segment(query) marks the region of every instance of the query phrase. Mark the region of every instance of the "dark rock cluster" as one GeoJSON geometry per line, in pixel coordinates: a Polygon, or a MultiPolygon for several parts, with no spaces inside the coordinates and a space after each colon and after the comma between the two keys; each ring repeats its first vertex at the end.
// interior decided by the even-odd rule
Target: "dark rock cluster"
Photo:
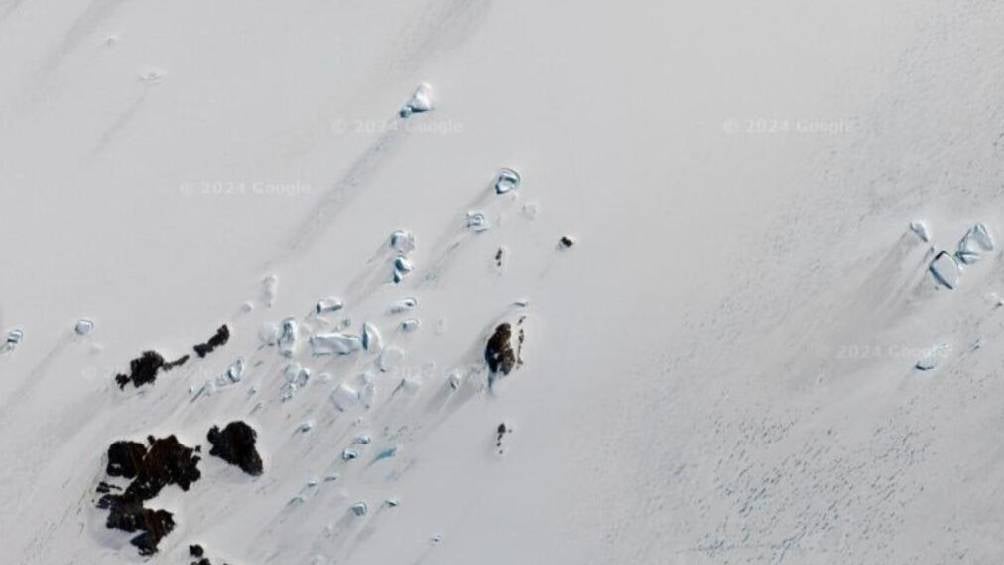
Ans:
{"type": "Polygon", "coordinates": [[[111,444],[108,449],[107,475],[133,480],[122,494],[112,493],[112,489],[122,490],[103,482],[99,484],[97,491],[102,494],[97,504],[99,508],[109,510],[106,527],[131,532],[141,532],[130,541],[137,547],[141,555],[151,555],[157,552],[159,542],[174,529],[175,523],[172,514],[165,510],[157,510],[146,508],[143,503],[157,496],[164,487],[174,484],[186,491],[201,477],[197,467],[200,457],[196,454],[200,449],[186,446],[172,435],[166,438],[156,439],[150,435],[147,446],[141,443],[122,441],[111,444]]]}
{"type": "Polygon", "coordinates": [[[218,347],[226,344],[230,336],[229,328],[224,324],[219,327],[216,332],[207,342],[195,345],[193,349],[200,358],[204,358],[209,353],[218,347]]]}
{"type": "MultiPolygon", "coordinates": [[[[191,356],[185,355],[174,361],[167,363],[162,355],[154,351],[144,351],[139,358],[131,360],[129,374],[118,374],[115,379],[121,390],[131,382],[137,388],[143,385],[154,383],[160,370],[168,371],[187,362],[191,356]]],[[[203,358],[215,349],[227,343],[230,337],[229,328],[224,324],[217,329],[216,333],[205,342],[192,347],[199,358],[203,358]]]]}
{"type": "Polygon", "coordinates": [[[118,374],[115,379],[121,390],[131,382],[137,388],[143,385],[153,383],[156,379],[159,370],[168,371],[187,362],[190,356],[186,355],[172,362],[166,362],[163,356],[154,351],[144,351],[139,358],[131,360],[129,374],[118,374]]]}
{"type": "Polygon", "coordinates": [[[255,447],[257,436],[255,430],[245,423],[240,421],[230,422],[222,431],[216,426],[212,426],[207,435],[207,439],[212,446],[210,455],[216,456],[231,464],[238,466],[245,472],[254,476],[261,475],[263,471],[263,465],[262,460],[255,447]]]}

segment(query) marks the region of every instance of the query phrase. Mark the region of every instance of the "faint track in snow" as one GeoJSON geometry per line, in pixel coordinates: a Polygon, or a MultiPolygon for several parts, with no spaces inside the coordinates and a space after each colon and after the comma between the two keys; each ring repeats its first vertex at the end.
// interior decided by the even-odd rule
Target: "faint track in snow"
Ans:
{"type": "Polygon", "coordinates": [[[390,128],[364,150],[362,154],[355,159],[344,174],[320,197],[314,209],[307,217],[300,220],[278,256],[267,262],[266,271],[276,264],[285,262],[309,249],[344,208],[364,189],[381,164],[394,155],[401,144],[404,135],[403,128],[390,128]]]}

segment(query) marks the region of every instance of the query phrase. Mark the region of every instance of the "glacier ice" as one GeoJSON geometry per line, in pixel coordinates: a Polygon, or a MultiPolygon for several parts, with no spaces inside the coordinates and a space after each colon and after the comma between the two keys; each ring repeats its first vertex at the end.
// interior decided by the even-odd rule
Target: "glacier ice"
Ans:
{"type": "Polygon", "coordinates": [[[930,264],[929,269],[936,281],[948,288],[953,289],[958,286],[960,274],[959,266],[952,254],[945,251],[940,251],[935,257],[930,264]]]}
{"type": "Polygon", "coordinates": [[[281,354],[288,357],[293,355],[296,349],[299,331],[297,322],[292,318],[287,318],[282,321],[277,343],[281,354]]]}
{"type": "Polygon", "coordinates": [[[995,247],[993,239],[988,229],[985,224],[977,223],[969,229],[959,242],[955,254],[956,259],[964,264],[972,264],[978,261],[981,257],[982,253],[992,251],[995,247]]]}
{"type": "Polygon", "coordinates": [[[317,334],[309,339],[312,347],[314,355],[329,355],[333,354],[346,355],[362,349],[363,345],[362,339],[359,336],[335,332],[331,333],[317,334]]]}
{"type": "Polygon", "coordinates": [[[90,334],[94,328],[94,322],[88,319],[79,319],[76,323],[74,329],[76,334],[83,336],[90,334]]]}
{"type": "Polygon", "coordinates": [[[931,370],[935,368],[947,358],[951,351],[951,347],[946,344],[938,344],[929,349],[916,363],[915,367],[920,370],[925,371],[931,370]]]}
{"type": "Polygon", "coordinates": [[[394,263],[394,274],[393,279],[395,283],[401,283],[408,274],[414,270],[413,265],[405,256],[401,255],[396,257],[394,263]]]}
{"type": "Polygon", "coordinates": [[[502,168],[497,172],[494,186],[497,194],[504,194],[510,192],[519,188],[521,183],[521,177],[519,173],[513,169],[509,168],[502,168]]]}
{"type": "Polygon", "coordinates": [[[365,350],[370,351],[379,351],[382,346],[382,338],[380,333],[376,327],[372,324],[367,322],[363,324],[362,339],[362,345],[365,350]]]}
{"type": "Polygon", "coordinates": [[[432,87],[427,83],[423,82],[418,85],[411,98],[404,104],[399,113],[402,118],[406,118],[415,113],[420,113],[429,111],[433,109],[432,92],[432,87]]]}
{"type": "Polygon", "coordinates": [[[925,222],[918,220],[910,223],[909,228],[916,236],[924,242],[929,243],[931,240],[930,232],[925,222]]]}
{"type": "Polygon", "coordinates": [[[399,254],[406,255],[411,252],[416,248],[416,241],[414,235],[410,232],[406,230],[396,230],[391,234],[390,241],[390,247],[399,253],[399,254]]]}
{"type": "Polygon", "coordinates": [[[477,211],[468,211],[466,218],[466,227],[473,232],[482,232],[489,229],[490,225],[486,216],[483,212],[477,211]]]}
{"type": "Polygon", "coordinates": [[[378,366],[380,370],[386,372],[397,368],[404,359],[405,355],[404,351],[397,347],[390,346],[384,349],[381,354],[378,360],[378,366]]]}
{"type": "Polygon", "coordinates": [[[315,308],[317,314],[323,314],[337,311],[343,308],[343,301],[336,297],[327,297],[318,301],[315,308]]]}
{"type": "Polygon", "coordinates": [[[397,314],[411,310],[417,307],[418,303],[417,299],[412,297],[408,297],[397,301],[392,304],[389,309],[390,313],[397,314]]]}
{"type": "Polygon", "coordinates": [[[356,406],[359,402],[359,394],[357,390],[347,384],[343,383],[337,386],[331,393],[330,398],[333,403],[339,411],[347,411],[356,406]]]}
{"type": "Polygon", "coordinates": [[[263,301],[268,307],[272,307],[277,296],[278,290],[279,280],[277,275],[272,274],[265,277],[262,282],[262,295],[263,301]]]}

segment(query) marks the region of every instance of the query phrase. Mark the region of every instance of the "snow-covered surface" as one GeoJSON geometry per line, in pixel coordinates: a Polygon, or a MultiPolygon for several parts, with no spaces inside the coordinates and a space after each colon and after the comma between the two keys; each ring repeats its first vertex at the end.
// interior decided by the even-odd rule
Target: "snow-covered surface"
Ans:
{"type": "Polygon", "coordinates": [[[976,242],[981,260],[962,266],[956,289],[937,284],[929,268],[939,250],[953,254],[974,225],[1001,234],[1003,6],[989,1],[923,0],[721,3],[422,0],[418,2],[161,2],[8,0],[0,12],[0,336],[22,329],[23,339],[0,356],[0,562],[24,564],[136,563],[143,560],[93,503],[110,442],[176,434],[187,445],[205,444],[208,428],[243,419],[256,429],[265,472],[254,478],[206,453],[190,492],[169,485],[149,506],[173,511],[178,527],[162,541],[156,562],[185,563],[190,543],[201,543],[215,564],[783,563],[999,563],[1004,557],[1001,425],[1004,260],[976,242]],[[225,322],[232,332],[228,344],[159,376],[154,385],[119,390],[113,379],[144,349],[178,359],[225,322]],[[521,365],[490,388],[482,351],[499,322],[519,323],[526,336],[521,365]],[[364,322],[379,331],[383,348],[314,357],[308,338],[320,334],[362,335],[364,322]],[[423,82],[436,94],[432,110],[401,117],[398,111],[423,82]],[[239,379],[208,394],[192,394],[240,361],[239,379]],[[519,189],[496,194],[496,174],[506,166],[520,173],[519,189]],[[274,344],[286,319],[296,323],[297,341],[282,355],[274,344]],[[414,235],[415,250],[388,246],[388,235],[402,229],[414,235]],[[336,295],[344,308],[318,316],[317,301],[336,295]],[[468,229],[470,211],[484,214],[489,231],[468,229]],[[395,261],[415,269],[394,284],[395,261]],[[73,331],[83,317],[97,322],[88,334],[73,331]],[[292,362],[296,395],[283,400],[292,362]],[[929,243],[909,231],[922,217],[929,243]]]}

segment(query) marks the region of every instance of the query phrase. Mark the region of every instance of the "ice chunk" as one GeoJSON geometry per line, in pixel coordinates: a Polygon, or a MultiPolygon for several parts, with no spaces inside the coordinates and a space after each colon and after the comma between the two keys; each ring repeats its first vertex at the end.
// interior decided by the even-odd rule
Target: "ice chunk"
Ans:
{"type": "Polygon", "coordinates": [[[274,345],[278,342],[280,335],[280,329],[279,325],[273,322],[265,322],[259,330],[258,335],[262,343],[266,345],[274,345]]]}
{"type": "Polygon", "coordinates": [[[372,406],[376,396],[376,383],[375,383],[371,373],[367,372],[362,375],[363,386],[359,394],[360,400],[364,407],[368,409],[372,406]]]}
{"type": "Polygon", "coordinates": [[[382,347],[382,338],[380,333],[376,327],[369,323],[363,323],[362,340],[362,345],[365,350],[370,351],[379,351],[382,347]]]}
{"type": "Polygon", "coordinates": [[[342,451],[341,458],[345,461],[349,461],[359,458],[359,452],[351,448],[347,448],[342,451]]]}
{"type": "Polygon", "coordinates": [[[915,221],[910,223],[909,227],[912,232],[919,238],[924,242],[930,242],[931,238],[929,230],[925,222],[921,221],[915,221]]]}
{"type": "Polygon", "coordinates": [[[81,319],[76,322],[74,330],[79,335],[84,336],[89,334],[93,331],[94,327],[94,322],[88,319],[81,319]]]}
{"type": "Polygon", "coordinates": [[[466,219],[466,227],[473,232],[482,232],[488,230],[490,227],[489,221],[484,213],[479,211],[468,211],[466,219]]]}
{"type": "Polygon", "coordinates": [[[394,265],[394,277],[393,279],[395,283],[400,283],[414,268],[413,264],[405,257],[402,255],[395,258],[394,265]]]}
{"type": "Polygon", "coordinates": [[[934,369],[947,358],[951,351],[951,347],[946,344],[937,344],[927,351],[921,359],[917,361],[915,367],[920,370],[925,371],[934,369]]]}
{"type": "Polygon", "coordinates": [[[495,186],[495,190],[497,194],[504,194],[519,188],[521,183],[521,177],[518,172],[510,168],[501,168],[496,175],[495,186]]]}
{"type": "Polygon", "coordinates": [[[357,445],[367,445],[371,443],[371,438],[367,435],[361,435],[354,438],[353,443],[357,445]]]}
{"type": "Polygon", "coordinates": [[[411,332],[416,330],[421,326],[421,321],[417,319],[410,319],[404,320],[401,324],[401,330],[407,332],[411,332]]]}
{"type": "Polygon", "coordinates": [[[327,355],[332,354],[347,355],[359,350],[363,347],[362,339],[358,336],[334,332],[332,333],[318,334],[310,338],[310,342],[313,349],[314,355],[327,355]]]}
{"type": "Polygon", "coordinates": [[[222,387],[240,382],[243,377],[245,369],[245,362],[243,358],[239,358],[230,365],[225,373],[217,378],[217,385],[222,387]]]}
{"type": "Polygon", "coordinates": [[[404,104],[399,113],[402,118],[406,118],[415,113],[421,113],[433,110],[432,91],[432,87],[427,83],[423,82],[418,85],[411,98],[404,104]]]}
{"type": "Polygon", "coordinates": [[[385,504],[389,507],[394,508],[399,506],[400,505],[400,501],[398,499],[394,498],[389,498],[385,500],[385,504]]]}
{"type": "Polygon", "coordinates": [[[415,237],[411,232],[404,230],[396,230],[391,234],[390,243],[390,247],[399,253],[399,254],[406,255],[414,250],[416,246],[415,237]]]}
{"type": "Polygon", "coordinates": [[[304,367],[299,363],[294,362],[287,365],[284,371],[284,375],[286,382],[295,384],[298,388],[302,388],[306,386],[310,379],[311,373],[310,369],[304,367]]]}
{"type": "Polygon", "coordinates": [[[20,344],[23,339],[23,330],[19,329],[14,329],[9,331],[6,339],[6,344],[13,346],[20,344]]]}
{"type": "Polygon", "coordinates": [[[413,309],[417,307],[418,303],[417,298],[409,297],[400,300],[392,304],[389,310],[391,313],[396,314],[402,313],[413,309]]]}
{"type": "Polygon", "coordinates": [[[461,387],[462,383],[462,376],[459,371],[452,371],[448,377],[448,381],[449,385],[452,390],[457,390],[461,387]]]}
{"type": "Polygon", "coordinates": [[[384,449],[378,453],[374,459],[374,462],[379,461],[385,459],[392,458],[396,456],[399,448],[398,446],[393,446],[384,449]]]}
{"type": "Polygon", "coordinates": [[[988,228],[982,223],[977,223],[969,229],[959,242],[957,248],[955,255],[958,260],[965,264],[971,264],[977,262],[981,257],[982,253],[992,251],[995,247],[993,239],[989,232],[988,228]]]}
{"type": "Polygon", "coordinates": [[[277,342],[280,352],[284,355],[288,357],[292,356],[295,352],[298,339],[298,325],[294,318],[287,318],[282,321],[280,331],[277,342]]]}
{"type": "Polygon", "coordinates": [[[5,342],[1,348],[0,346],[0,353],[9,352],[16,348],[23,340],[23,331],[20,329],[13,329],[8,332],[5,342]]]}
{"type": "Polygon", "coordinates": [[[368,511],[368,508],[365,502],[357,502],[351,506],[351,511],[355,516],[360,517],[366,515],[368,511]]]}
{"type": "Polygon", "coordinates": [[[331,400],[339,411],[347,411],[356,406],[359,402],[359,395],[358,391],[344,383],[342,383],[332,391],[330,396],[331,400]]]}
{"type": "Polygon", "coordinates": [[[309,420],[302,423],[298,426],[297,431],[301,433],[306,433],[312,430],[314,426],[314,421],[309,420]]]}
{"type": "Polygon", "coordinates": [[[268,307],[272,307],[275,301],[278,291],[278,287],[279,281],[278,276],[274,274],[270,274],[263,279],[262,284],[262,297],[263,301],[268,307]]]}
{"type": "Polygon", "coordinates": [[[951,254],[945,251],[940,251],[932,261],[929,268],[936,281],[941,284],[950,289],[956,288],[959,282],[960,272],[958,264],[951,254]]]}
{"type": "Polygon", "coordinates": [[[338,311],[343,308],[343,302],[339,298],[333,297],[327,297],[318,301],[315,307],[317,315],[338,311]]]}
{"type": "Polygon", "coordinates": [[[403,361],[405,357],[405,352],[399,348],[391,346],[384,349],[381,354],[378,360],[378,366],[380,370],[386,372],[397,368],[403,361]]]}

